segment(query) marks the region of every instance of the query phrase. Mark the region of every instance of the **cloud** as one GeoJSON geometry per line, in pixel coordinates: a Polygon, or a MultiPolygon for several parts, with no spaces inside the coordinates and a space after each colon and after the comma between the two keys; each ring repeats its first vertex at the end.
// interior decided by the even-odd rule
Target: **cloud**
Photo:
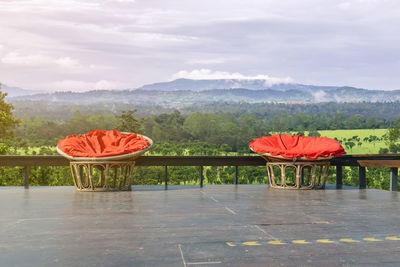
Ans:
{"type": "Polygon", "coordinates": [[[187,64],[192,65],[214,65],[226,63],[228,61],[232,61],[232,59],[222,58],[213,58],[209,59],[197,59],[189,60],[188,59],[187,64]]]}
{"type": "Polygon", "coordinates": [[[95,64],[90,64],[87,66],[82,65],[77,59],[72,58],[68,56],[62,57],[54,57],[44,54],[24,54],[17,52],[10,52],[1,57],[1,48],[0,51],[0,63],[10,66],[14,67],[16,69],[20,69],[24,70],[29,69],[37,73],[37,72],[41,71],[49,73],[66,75],[67,74],[87,74],[87,73],[103,69],[105,70],[111,68],[104,66],[106,67],[99,66],[95,64]]]}
{"type": "Polygon", "coordinates": [[[58,91],[80,91],[101,90],[122,89],[123,87],[122,83],[117,82],[104,80],[100,80],[96,82],[91,82],[76,80],[63,80],[61,81],[57,81],[50,84],[49,87],[53,89],[51,90],[58,91]]]}
{"type": "Polygon", "coordinates": [[[347,10],[350,8],[351,8],[351,4],[348,2],[343,2],[339,4],[336,6],[340,9],[347,10]]]}
{"type": "Polygon", "coordinates": [[[122,3],[134,3],[137,1],[135,0],[114,0],[115,2],[122,3]]]}
{"type": "Polygon", "coordinates": [[[118,81],[133,88],[149,83],[164,81],[176,73],[174,77],[184,76],[221,77],[261,79],[274,83],[291,81],[290,77],[301,83],[313,82],[328,85],[347,85],[366,88],[399,89],[400,77],[396,71],[399,67],[400,37],[397,30],[400,26],[400,1],[396,0],[314,0],[300,1],[296,0],[278,1],[269,0],[233,1],[225,0],[183,1],[179,0],[157,1],[113,0],[16,0],[0,1],[0,30],[1,34],[0,63],[0,78],[18,82],[19,86],[30,88],[58,80],[82,81],[90,83],[101,80],[118,81]],[[201,71],[202,67],[217,69],[221,71],[201,71]],[[252,74],[267,73],[271,75],[248,75],[252,74]]]}
{"type": "Polygon", "coordinates": [[[250,80],[265,80],[265,84],[269,86],[274,84],[285,83],[293,83],[293,79],[289,77],[281,78],[273,77],[266,75],[254,75],[252,76],[246,75],[236,72],[233,73],[221,71],[215,71],[208,69],[194,69],[196,70],[189,71],[183,70],[178,72],[173,75],[170,80],[173,80],[181,78],[191,79],[196,80],[200,80],[227,79],[250,80]]]}
{"type": "Polygon", "coordinates": [[[49,57],[42,55],[21,55],[20,53],[16,52],[10,52],[5,55],[1,60],[2,63],[12,65],[19,66],[23,66],[38,67],[51,65],[52,61],[53,60],[49,57]]]}
{"type": "Polygon", "coordinates": [[[63,57],[56,59],[55,62],[58,65],[67,68],[75,68],[80,67],[80,65],[78,61],[69,57],[63,57]]]}
{"type": "Polygon", "coordinates": [[[311,92],[311,93],[314,98],[315,102],[326,102],[330,101],[328,97],[327,96],[326,92],[325,92],[321,90],[315,92],[311,92]]]}
{"type": "Polygon", "coordinates": [[[67,57],[63,57],[55,58],[42,54],[26,54],[24,55],[18,52],[10,52],[1,58],[1,63],[5,64],[24,67],[51,67],[58,66],[58,67],[74,69],[81,68],[81,66],[78,60],[67,57]]]}
{"type": "Polygon", "coordinates": [[[95,91],[96,90],[100,90],[111,89],[119,88],[121,86],[116,82],[114,82],[105,80],[101,80],[97,82],[96,82],[94,86],[95,91]]]}

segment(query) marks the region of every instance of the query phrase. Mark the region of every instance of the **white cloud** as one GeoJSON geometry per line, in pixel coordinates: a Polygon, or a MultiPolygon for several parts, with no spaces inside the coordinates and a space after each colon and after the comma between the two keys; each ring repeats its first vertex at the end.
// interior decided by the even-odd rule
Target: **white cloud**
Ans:
{"type": "Polygon", "coordinates": [[[105,80],[101,80],[97,82],[96,82],[94,86],[94,89],[96,90],[113,89],[121,87],[118,84],[118,83],[105,80]]]}
{"type": "Polygon", "coordinates": [[[52,87],[52,90],[59,91],[81,91],[90,90],[94,88],[93,83],[83,81],[69,80],[61,80],[63,81],[58,81],[51,84],[50,87],[52,87]]]}
{"type": "Polygon", "coordinates": [[[174,76],[220,78],[263,79],[271,83],[292,81],[289,76],[300,82],[314,81],[319,84],[346,85],[369,88],[399,89],[400,77],[397,73],[400,50],[400,36],[397,30],[400,26],[400,0],[309,0],[305,1],[291,0],[284,1],[264,0],[239,1],[223,0],[184,1],[180,0],[156,1],[116,0],[32,0],[0,1],[0,78],[18,82],[20,86],[28,88],[37,87],[56,81],[82,81],[94,85],[93,81],[108,80],[119,81],[131,88],[166,79],[177,72],[174,76]],[[200,70],[204,67],[225,70],[235,70],[239,73],[219,71],[200,70]],[[246,75],[242,73],[270,73],[279,78],[262,75],[246,75]]]}
{"type": "Polygon", "coordinates": [[[244,75],[240,73],[236,72],[233,73],[221,71],[215,71],[208,69],[194,69],[196,70],[188,71],[184,70],[180,71],[172,76],[170,80],[182,78],[192,79],[197,80],[206,79],[204,80],[223,79],[227,79],[250,80],[265,80],[265,84],[269,86],[274,84],[283,83],[293,83],[293,79],[289,77],[281,78],[273,77],[266,75],[262,75],[264,74],[250,76],[248,75],[244,75]]]}
{"type": "Polygon", "coordinates": [[[96,82],[90,82],[78,80],[61,80],[63,81],[58,81],[51,83],[48,87],[55,91],[85,91],[96,90],[117,89],[122,89],[123,87],[122,83],[117,82],[104,80],[100,80],[96,82]]]}
{"type": "Polygon", "coordinates": [[[36,71],[43,70],[41,71],[55,72],[67,74],[75,73],[77,74],[81,73],[85,73],[102,68],[94,64],[90,64],[87,68],[82,65],[78,60],[70,57],[52,57],[48,55],[42,54],[24,54],[17,52],[10,52],[1,57],[0,58],[0,63],[12,66],[16,68],[22,68],[24,69],[29,68],[36,71]]]}
{"type": "Polygon", "coordinates": [[[339,4],[338,3],[338,8],[345,10],[347,10],[351,7],[351,3],[347,2],[343,2],[339,4]]]}
{"type": "Polygon", "coordinates": [[[62,57],[55,60],[55,63],[62,67],[69,68],[75,68],[80,67],[80,65],[78,61],[69,57],[62,57]]]}
{"type": "Polygon", "coordinates": [[[189,60],[188,59],[187,64],[192,65],[214,65],[226,63],[227,61],[231,61],[231,59],[223,58],[213,58],[209,59],[197,59],[189,60]]]}
{"type": "Polygon", "coordinates": [[[170,34],[150,33],[132,33],[130,38],[127,38],[130,43],[136,44],[134,45],[148,48],[150,47],[155,48],[160,47],[164,48],[167,46],[179,46],[186,45],[191,43],[195,43],[199,38],[187,35],[170,34]]]}
{"type": "Polygon", "coordinates": [[[2,63],[17,66],[18,66],[41,67],[51,65],[52,61],[50,57],[38,54],[34,55],[21,55],[20,53],[16,52],[10,52],[5,55],[1,60],[2,63]]]}
{"type": "Polygon", "coordinates": [[[4,46],[0,44],[0,60],[5,52],[5,47],[4,46]]]}
{"type": "MultiPolygon", "coordinates": [[[[134,3],[137,1],[135,0],[114,0],[115,2],[124,3],[134,3]]],[[[110,1],[111,3],[114,1],[110,1]]]]}
{"type": "Polygon", "coordinates": [[[315,102],[326,102],[330,101],[328,97],[327,96],[326,92],[325,92],[321,90],[314,92],[312,92],[312,96],[314,97],[315,102]]]}
{"type": "Polygon", "coordinates": [[[41,54],[22,54],[18,52],[10,52],[0,59],[2,63],[16,66],[31,67],[46,67],[53,66],[51,67],[57,66],[65,68],[75,68],[80,67],[78,60],[69,57],[65,57],[53,58],[47,55],[41,54]]]}

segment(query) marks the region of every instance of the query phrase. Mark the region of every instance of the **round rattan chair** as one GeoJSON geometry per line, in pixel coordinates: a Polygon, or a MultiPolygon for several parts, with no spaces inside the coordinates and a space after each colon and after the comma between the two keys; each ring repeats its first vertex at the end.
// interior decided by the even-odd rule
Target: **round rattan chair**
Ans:
{"type": "Polygon", "coordinates": [[[135,160],[152,147],[153,141],[147,136],[131,133],[122,133],[115,130],[109,131],[94,130],[84,135],[75,136],[75,135],[68,136],[58,142],[57,149],[59,153],[70,161],[70,166],[74,183],[76,187],[77,191],[130,191],[132,185],[133,171],[135,164],[135,160]],[[92,151],[84,151],[87,148],[92,151]]]}
{"type": "Polygon", "coordinates": [[[269,182],[270,187],[282,189],[324,189],[330,165],[330,160],[334,157],[339,156],[346,153],[340,143],[332,139],[324,137],[310,137],[275,134],[277,135],[263,137],[253,140],[249,145],[252,151],[256,152],[266,160],[266,164],[269,182]]]}

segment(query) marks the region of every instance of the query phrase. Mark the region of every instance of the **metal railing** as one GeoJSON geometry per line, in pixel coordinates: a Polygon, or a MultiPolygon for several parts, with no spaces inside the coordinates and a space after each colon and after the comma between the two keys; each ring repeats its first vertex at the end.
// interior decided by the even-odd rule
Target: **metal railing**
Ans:
{"type": "MultiPolygon", "coordinates": [[[[168,166],[199,166],[200,184],[202,188],[204,179],[203,172],[203,166],[235,166],[235,178],[234,183],[238,185],[238,166],[265,166],[266,163],[264,159],[256,155],[254,156],[143,156],[136,160],[136,166],[163,166],[165,169],[165,177],[164,181],[166,190],[168,185],[168,166]]],[[[332,166],[336,166],[336,184],[339,189],[342,185],[343,169],[344,166],[358,166],[359,170],[359,189],[366,189],[366,168],[361,166],[359,162],[364,161],[388,162],[392,166],[396,165],[395,161],[400,161],[400,154],[369,154],[367,155],[345,155],[340,157],[334,158],[330,160],[332,166]]],[[[30,167],[45,166],[69,166],[69,161],[61,156],[27,155],[0,155],[0,166],[20,167],[24,167],[25,171],[24,180],[25,189],[29,187],[29,171],[30,167]]],[[[397,187],[398,167],[391,167],[390,178],[390,191],[397,191],[397,187]]],[[[386,164],[376,164],[384,167],[386,164]]]]}

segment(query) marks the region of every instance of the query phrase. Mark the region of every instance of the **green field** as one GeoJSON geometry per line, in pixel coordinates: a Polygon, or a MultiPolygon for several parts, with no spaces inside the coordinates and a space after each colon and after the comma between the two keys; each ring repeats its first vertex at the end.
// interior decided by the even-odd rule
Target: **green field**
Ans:
{"type": "MultiPolygon", "coordinates": [[[[354,136],[358,136],[362,144],[360,146],[356,144],[354,147],[350,148],[346,147],[343,141],[341,142],[347,153],[348,154],[378,154],[380,148],[386,147],[384,141],[369,142],[365,142],[363,139],[370,136],[376,136],[380,139],[386,133],[387,129],[356,129],[354,130],[322,130],[318,131],[321,135],[327,137],[332,138],[336,138],[340,141],[345,139],[344,138],[348,139],[354,136]]],[[[47,154],[50,149],[54,154],[56,151],[56,143],[54,146],[44,147],[31,147],[23,149],[19,148],[16,152],[23,155],[28,154],[28,155],[37,154],[47,154]],[[43,149],[48,150],[44,153],[43,149]]],[[[236,155],[236,152],[220,152],[221,154],[228,155],[236,155]]],[[[183,155],[190,155],[187,148],[183,155]]],[[[149,152],[148,155],[155,153],[149,152]]],[[[308,132],[305,132],[305,135],[308,135],[308,132]]],[[[293,132],[292,134],[297,134],[293,132]]]]}
{"type": "MultiPolygon", "coordinates": [[[[385,147],[385,143],[382,141],[378,141],[371,143],[362,141],[366,137],[374,135],[380,138],[386,133],[387,129],[357,129],[353,130],[328,130],[318,131],[323,136],[331,138],[335,138],[335,137],[339,139],[350,138],[354,136],[358,136],[361,139],[362,144],[361,146],[355,145],[351,150],[345,147],[347,154],[375,154],[379,153],[379,149],[385,147]]],[[[344,148],[344,144],[343,145],[344,148]]]]}

